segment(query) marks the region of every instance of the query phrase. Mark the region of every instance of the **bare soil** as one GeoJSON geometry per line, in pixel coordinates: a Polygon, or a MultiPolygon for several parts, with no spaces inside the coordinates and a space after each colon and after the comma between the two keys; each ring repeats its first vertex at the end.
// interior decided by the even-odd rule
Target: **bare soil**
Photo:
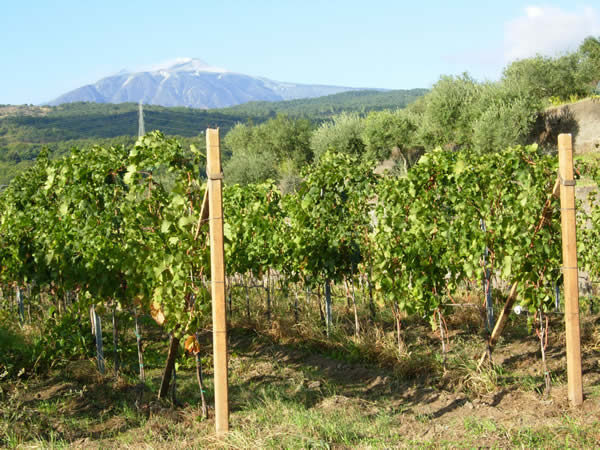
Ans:
{"type": "MultiPolygon", "coordinates": [[[[422,324],[409,324],[405,337],[411,342],[411,333],[421,336],[419,345],[426,346],[422,354],[409,342],[404,360],[413,360],[412,365],[350,361],[339,355],[333,358],[326,346],[302,345],[297,341],[246,328],[233,328],[230,334],[230,388],[232,433],[224,439],[215,436],[211,409],[208,420],[200,421],[194,370],[179,370],[179,405],[157,400],[152,385],[157,386],[161,375],[160,368],[149,371],[150,384],[138,384],[131,378],[99,375],[92,361],[73,361],[64,369],[47,377],[5,384],[1,398],[4,417],[0,424],[10,424],[13,432],[32,439],[28,444],[45,446],[64,445],[74,448],[311,447],[322,445],[337,448],[362,447],[452,447],[456,446],[497,447],[530,446],[559,447],[564,446],[587,447],[600,441],[600,318],[591,315],[583,320],[583,374],[585,401],[581,408],[571,407],[567,399],[564,335],[561,316],[553,317],[547,354],[552,380],[552,392],[544,394],[539,342],[535,334],[528,333],[524,317],[513,318],[509,331],[494,354],[495,367],[477,373],[472,364],[483,348],[482,335],[451,322],[451,346],[446,369],[441,368],[438,336],[422,324]],[[360,418],[360,433],[344,431],[349,426],[343,415],[360,418]],[[313,420],[319,420],[318,431],[312,430],[313,420]],[[271,408],[280,412],[274,416],[267,412],[271,408]]],[[[210,361],[206,361],[208,400],[212,403],[210,361]]],[[[205,334],[202,340],[208,348],[211,335],[205,334]]]]}

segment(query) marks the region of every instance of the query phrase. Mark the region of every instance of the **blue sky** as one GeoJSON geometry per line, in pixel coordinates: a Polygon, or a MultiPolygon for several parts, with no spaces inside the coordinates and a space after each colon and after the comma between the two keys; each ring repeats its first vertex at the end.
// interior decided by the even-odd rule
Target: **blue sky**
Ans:
{"type": "Polygon", "coordinates": [[[0,16],[1,69],[0,74],[0,104],[39,103],[50,100],[65,92],[124,69],[134,70],[181,57],[197,57],[213,65],[237,72],[284,81],[363,87],[396,88],[430,87],[443,74],[459,74],[466,71],[479,80],[498,78],[507,61],[539,53],[554,55],[575,48],[586,35],[600,36],[600,6],[595,2],[552,1],[542,3],[515,1],[454,1],[330,0],[312,1],[222,0],[185,2],[171,1],[86,0],[66,1],[6,0],[0,16]]]}

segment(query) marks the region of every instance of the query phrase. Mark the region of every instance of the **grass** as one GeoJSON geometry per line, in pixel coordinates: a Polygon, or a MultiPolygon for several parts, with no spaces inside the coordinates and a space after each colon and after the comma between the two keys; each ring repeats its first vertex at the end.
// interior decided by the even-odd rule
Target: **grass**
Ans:
{"type": "Polygon", "coordinates": [[[9,378],[18,376],[22,369],[32,358],[31,344],[26,337],[15,324],[14,318],[9,316],[9,311],[0,311],[0,323],[3,324],[0,328],[0,381],[4,378],[9,378]]]}
{"type": "Polygon", "coordinates": [[[464,429],[475,437],[484,435],[489,433],[493,433],[497,432],[498,428],[496,424],[493,420],[489,419],[477,419],[473,417],[466,417],[464,420],[464,429]]]}
{"type": "MultiPolygon", "coordinates": [[[[389,312],[379,309],[378,326],[368,324],[366,309],[362,313],[363,334],[353,337],[353,316],[340,302],[336,306],[337,325],[330,339],[324,335],[317,315],[297,326],[286,316],[284,299],[276,297],[274,316],[283,318],[268,325],[258,309],[250,319],[234,316],[230,325],[230,433],[220,438],[215,435],[212,409],[207,420],[200,417],[200,400],[193,357],[180,356],[177,377],[177,404],[156,398],[167,348],[167,336],[150,321],[143,320],[147,374],[146,383],[138,383],[135,342],[130,323],[122,320],[121,353],[124,369],[119,378],[112,373],[111,329],[106,329],[107,376],[98,375],[93,358],[67,362],[46,373],[4,380],[0,397],[0,447],[87,448],[375,448],[408,447],[430,448],[451,447],[593,447],[599,439],[600,383],[600,329],[597,316],[586,316],[582,327],[587,401],[583,410],[571,410],[566,403],[566,377],[560,352],[565,339],[560,321],[553,321],[548,356],[554,390],[544,397],[540,389],[543,384],[537,339],[529,334],[520,319],[512,321],[494,356],[495,364],[477,372],[476,359],[484,348],[478,313],[464,308],[448,318],[451,345],[443,367],[439,336],[417,318],[403,321],[404,353],[398,354],[393,320],[389,312]]],[[[210,351],[211,333],[201,333],[207,402],[214,404],[210,351]]],[[[15,334],[12,343],[26,342],[29,337],[15,334]]]]}

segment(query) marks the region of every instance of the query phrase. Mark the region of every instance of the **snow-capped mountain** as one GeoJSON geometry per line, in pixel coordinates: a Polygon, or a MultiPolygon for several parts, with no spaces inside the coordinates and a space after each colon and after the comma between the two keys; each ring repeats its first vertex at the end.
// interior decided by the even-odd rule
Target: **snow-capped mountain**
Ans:
{"type": "Polygon", "coordinates": [[[140,102],[165,106],[184,106],[198,108],[220,108],[257,100],[275,101],[317,97],[357,89],[345,87],[286,83],[232,72],[209,65],[200,59],[180,58],[171,62],[135,72],[122,71],[117,74],[104,78],[95,83],[81,87],[62,95],[49,103],[51,105],[83,101],[104,103],[140,102]]]}

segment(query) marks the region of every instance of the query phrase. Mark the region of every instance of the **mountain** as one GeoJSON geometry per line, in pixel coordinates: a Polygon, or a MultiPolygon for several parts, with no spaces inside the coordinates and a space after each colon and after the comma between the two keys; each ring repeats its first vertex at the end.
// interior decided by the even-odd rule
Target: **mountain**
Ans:
{"type": "Polygon", "coordinates": [[[277,101],[318,97],[359,89],[346,87],[319,85],[308,85],[275,81],[265,78],[230,72],[224,69],[213,67],[198,59],[182,58],[165,65],[153,67],[145,71],[133,72],[122,71],[117,74],[104,78],[93,84],[84,86],[64,94],[47,104],[50,105],[78,102],[114,103],[131,102],[165,106],[182,106],[207,109],[232,106],[252,101],[277,101]]]}

